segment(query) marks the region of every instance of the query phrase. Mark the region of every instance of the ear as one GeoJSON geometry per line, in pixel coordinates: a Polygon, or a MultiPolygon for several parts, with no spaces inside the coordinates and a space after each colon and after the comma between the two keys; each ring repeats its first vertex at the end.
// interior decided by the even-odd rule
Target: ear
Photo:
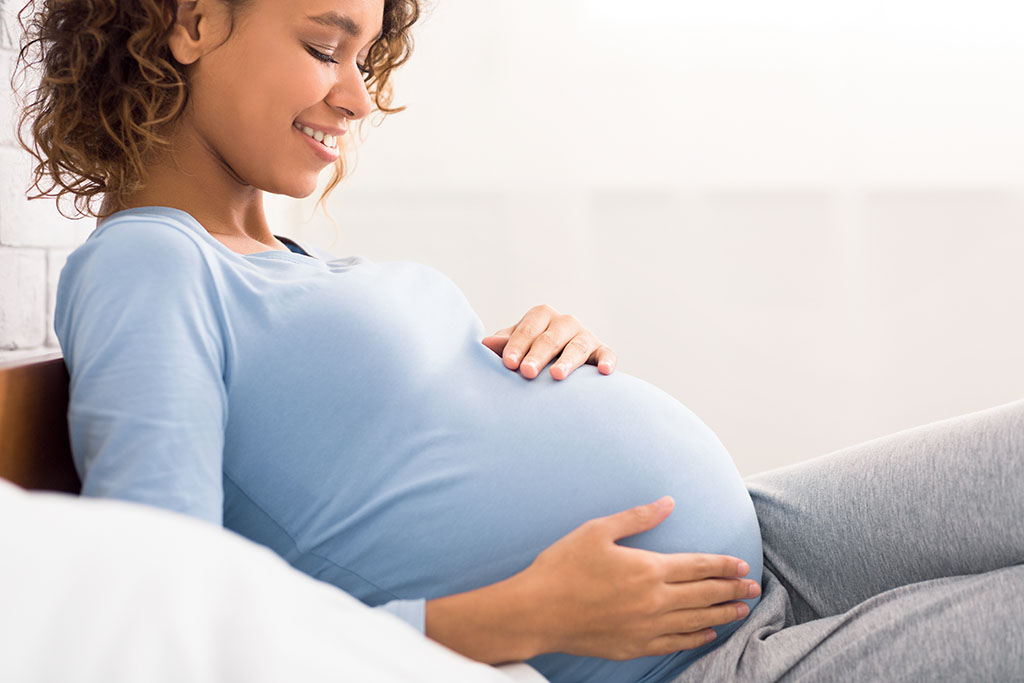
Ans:
{"type": "Polygon", "coordinates": [[[223,3],[218,0],[178,0],[175,21],[168,38],[168,46],[176,60],[183,65],[192,64],[204,54],[223,42],[228,26],[229,16],[223,3]]]}

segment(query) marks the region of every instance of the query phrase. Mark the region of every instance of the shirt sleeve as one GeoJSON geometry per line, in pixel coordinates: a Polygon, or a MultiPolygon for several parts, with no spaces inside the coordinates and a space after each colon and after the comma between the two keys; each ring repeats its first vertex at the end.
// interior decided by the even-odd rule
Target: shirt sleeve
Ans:
{"type": "Polygon", "coordinates": [[[222,460],[227,409],[224,328],[213,278],[199,244],[175,227],[155,221],[124,221],[102,227],[69,257],[59,280],[54,326],[70,373],[68,424],[73,457],[83,484],[83,495],[129,500],[185,513],[221,525],[223,520],[222,460]]]}
{"type": "MultiPolygon", "coordinates": [[[[71,378],[68,421],[73,458],[83,484],[82,495],[132,501],[184,513],[222,526],[224,491],[222,468],[228,397],[229,356],[228,327],[212,273],[200,246],[174,226],[150,221],[126,221],[105,226],[71,254],[59,280],[54,325],[71,378]]],[[[425,599],[398,599],[376,607],[425,632],[425,599]]]]}

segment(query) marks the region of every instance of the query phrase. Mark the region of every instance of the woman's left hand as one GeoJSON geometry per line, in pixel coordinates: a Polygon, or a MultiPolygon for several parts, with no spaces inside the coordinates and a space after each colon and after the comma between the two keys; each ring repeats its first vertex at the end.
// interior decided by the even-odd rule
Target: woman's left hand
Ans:
{"type": "Polygon", "coordinates": [[[539,305],[530,309],[519,322],[483,339],[482,343],[503,358],[506,367],[513,370],[518,368],[525,377],[532,379],[538,376],[540,372],[557,354],[562,353],[549,372],[555,380],[562,380],[584,363],[596,365],[602,374],[611,374],[617,361],[617,356],[611,348],[603,344],[572,315],[560,314],[549,305],[539,305]]]}

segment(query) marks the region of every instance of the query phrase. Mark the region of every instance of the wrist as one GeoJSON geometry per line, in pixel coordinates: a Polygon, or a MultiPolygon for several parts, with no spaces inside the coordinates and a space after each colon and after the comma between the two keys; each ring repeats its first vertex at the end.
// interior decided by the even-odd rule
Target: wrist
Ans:
{"type": "Polygon", "coordinates": [[[546,635],[541,623],[544,606],[528,580],[521,573],[500,582],[470,591],[426,601],[425,632],[428,637],[467,657],[490,664],[523,661],[551,650],[546,647],[546,635]]]}

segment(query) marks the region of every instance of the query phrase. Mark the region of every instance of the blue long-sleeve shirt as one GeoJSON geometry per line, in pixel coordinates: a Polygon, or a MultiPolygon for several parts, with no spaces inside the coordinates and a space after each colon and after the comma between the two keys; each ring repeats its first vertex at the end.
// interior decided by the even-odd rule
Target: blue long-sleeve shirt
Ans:
{"type": "MultiPolygon", "coordinates": [[[[373,262],[361,257],[338,258],[317,249],[236,254],[213,238],[190,214],[164,206],[121,211],[105,220],[67,260],[58,287],[55,327],[71,377],[68,418],[73,452],[86,495],[117,497],[172,509],[220,524],[275,550],[297,568],[406,619],[422,630],[425,600],[491,584],[524,569],[539,552],[583,522],[672,494],[678,506],[666,523],[622,543],[664,552],[707,552],[735,555],[751,564],[750,578],[761,580],[761,540],[751,500],[729,455],[710,429],[670,395],[621,371],[605,376],[586,365],[561,382],[544,373],[532,380],[506,368],[499,357],[480,343],[484,326],[456,285],[432,267],[408,262],[373,262]]],[[[661,681],[725,640],[739,622],[716,628],[720,637],[703,648],[621,662],[551,653],[530,661],[552,681],[661,681]]]]}

